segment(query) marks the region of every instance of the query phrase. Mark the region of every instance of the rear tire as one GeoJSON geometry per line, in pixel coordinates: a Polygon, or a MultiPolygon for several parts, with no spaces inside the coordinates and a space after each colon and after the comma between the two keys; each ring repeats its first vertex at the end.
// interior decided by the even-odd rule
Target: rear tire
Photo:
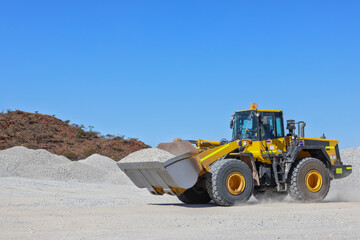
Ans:
{"type": "Polygon", "coordinates": [[[330,185],[330,177],[329,172],[325,165],[320,160],[313,158],[304,158],[296,163],[291,172],[289,179],[289,193],[292,198],[297,201],[316,202],[321,201],[325,198],[329,191],[330,185]]]}
{"type": "Polygon", "coordinates": [[[177,196],[179,200],[186,204],[205,204],[210,202],[211,200],[208,193],[206,189],[206,182],[205,177],[200,177],[202,178],[199,178],[197,183],[191,188],[186,190],[185,192],[180,195],[177,196]]]}
{"type": "Polygon", "coordinates": [[[259,201],[276,201],[280,202],[284,200],[287,197],[288,193],[289,192],[279,192],[275,190],[268,190],[262,191],[258,189],[255,188],[253,192],[253,196],[259,201]]]}
{"type": "Polygon", "coordinates": [[[219,205],[226,206],[231,206],[235,204],[246,202],[251,196],[253,191],[254,186],[254,182],[252,172],[248,166],[243,162],[239,160],[235,159],[225,159],[217,161],[210,166],[210,171],[207,175],[207,179],[206,184],[207,190],[212,200],[219,205]]]}

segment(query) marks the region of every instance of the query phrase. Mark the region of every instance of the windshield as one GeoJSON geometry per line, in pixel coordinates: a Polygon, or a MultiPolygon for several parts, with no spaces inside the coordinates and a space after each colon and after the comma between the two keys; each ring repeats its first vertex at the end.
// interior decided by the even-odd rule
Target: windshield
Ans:
{"type": "Polygon", "coordinates": [[[245,111],[241,112],[237,112],[235,115],[234,121],[233,136],[233,140],[242,139],[248,139],[254,141],[258,140],[257,135],[257,126],[256,115],[255,111],[245,111]]]}

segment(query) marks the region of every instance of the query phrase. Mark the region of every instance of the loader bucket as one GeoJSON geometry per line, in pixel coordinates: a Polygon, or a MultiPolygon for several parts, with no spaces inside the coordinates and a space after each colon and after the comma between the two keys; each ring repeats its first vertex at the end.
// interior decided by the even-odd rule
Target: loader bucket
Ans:
{"type": "MultiPolygon", "coordinates": [[[[170,159],[164,162],[152,161],[154,162],[129,162],[123,163],[119,162],[118,165],[123,172],[128,176],[137,187],[142,188],[147,188],[152,194],[159,195],[166,193],[173,195],[178,195],[185,191],[185,190],[194,186],[197,181],[199,173],[203,170],[199,158],[199,151],[193,147],[195,150],[190,151],[170,159]]],[[[190,148],[183,143],[179,148],[172,146],[171,148],[173,152],[179,152],[184,151],[185,148],[190,148]]]]}
{"type": "Polygon", "coordinates": [[[188,141],[182,141],[180,142],[171,142],[161,143],[156,147],[158,148],[166,151],[173,154],[173,155],[177,156],[181,155],[185,153],[191,152],[197,149],[188,141]]]}

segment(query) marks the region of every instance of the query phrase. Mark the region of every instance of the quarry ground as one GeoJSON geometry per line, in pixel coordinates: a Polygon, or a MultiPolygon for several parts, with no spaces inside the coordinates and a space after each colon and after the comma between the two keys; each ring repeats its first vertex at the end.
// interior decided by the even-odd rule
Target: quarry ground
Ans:
{"type": "MultiPolygon", "coordinates": [[[[132,239],[267,239],[327,239],[360,239],[360,147],[340,151],[344,162],[353,166],[353,172],[349,177],[332,181],[329,194],[322,203],[296,203],[289,197],[283,202],[274,202],[260,203],[253,198],[246,204],[230,207],[221,207],[213,204],[203,205],[184,205],[175,197],[167,195],[161,196],[153,196],[147,190],[137,188],[110,158],[95,154],[83,160],[75,162],[44,150],[32,150],[21,146],[0,151],[0,239],[132,239]]],[[[128,155],[134,160],[140,159],[156,159],[163,154],[150,149],[128,155]]]]}
{"type": "Polygon", "coordinates": [[[220,207],[212,204],[206,205],[185,205],[179,202],[176,197],[168,196],[152,196],[145,190],[136,188],[130,185],[95,184],[27,179],[16,177],[1,177],[0,182],[1,193],[0,198],[0,239],[143,239],[360,239],[360,202],[343,200],[339,200],[335,197],[320,203],[296,203],[287,198],[285,202],[260,203],[252,198],[247,204],[231,207],[220,207]]]}

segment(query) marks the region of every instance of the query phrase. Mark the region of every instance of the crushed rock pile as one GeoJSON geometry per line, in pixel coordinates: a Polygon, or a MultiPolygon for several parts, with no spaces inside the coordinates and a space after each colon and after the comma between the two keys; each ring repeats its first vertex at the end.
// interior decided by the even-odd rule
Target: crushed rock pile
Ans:
{"type": "Polygon", "coordinates": [[[345,178],[341,179],[336,179],[331,182],[330,190],[326,200],[337,201],[360,201],[360,147],[355,148],[350,148],[342,150],[340,152],[341,159],[344,165],[352,165],[352,174],[345,178]]]}
{"type": "Polygon", "coordinates": [[[98,154],[94,154],[85,159],[77,161],[77,162],[82,163],[86,165],[94,167],[105,171],[114,172],[118,172],[119,168],[117,166],[116,162],[110,158],[98,154]]]}
{"type": "MultiPolygon", "coordinates": [[[[38,150],[33,150],[20,146],[0,151],[0,177],[19,177],[33,179],[42,179],[60,181],[71,181],[87,183],[104,183],[115,184],[132,185],[130,180],[120,169],[115,161],[107,157],[98,154],[94,154],[84,160],[72,161],[63,156],[56,155],[42,149],[38,150]]],[[[151,161],[159,161],[163,162],[175,156],[165,151],[154,148],[140,150],[131,154],[120,161],[128,162],[151,161]]]]}
{"type": "Polygon", "coordinates": [[[0,171],[0,177],[20,177],[32,179],[43,179],[61,181],[72,181],[88,183],[100,183],[123,184],[127,184],[129,181],[126,175],[117,167],[116,162],[106,157],[96,154],[91,156],[84,160],[76,162],[70,160],[65,157],[53,154],[45,150],[33,150],[20,146],[0,151],[0,162],[1,166],[0,171]]]}
{"type": "Polygon", "coordinates": [[[143,149],[130,154],[121,160],[121,162],[142,162],[157,161],[164,162],[176,156],[164,150],[156,148],[149,148],[147,149],[143,149]]]}

